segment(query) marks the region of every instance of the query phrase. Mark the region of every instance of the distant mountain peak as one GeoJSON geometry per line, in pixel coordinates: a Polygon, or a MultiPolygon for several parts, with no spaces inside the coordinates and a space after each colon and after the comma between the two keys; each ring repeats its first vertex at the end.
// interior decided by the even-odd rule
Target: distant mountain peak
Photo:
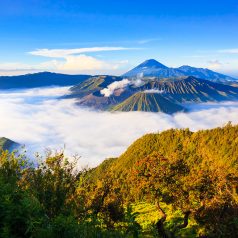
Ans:
{"type": "Polygon", "coordinates": [[[191,66],[187,65],[183,65],[177,68],[181,69],[185,68],[183,69],[190,68],[194,68],[191,66]]]}
{"type": "Polygon", "coordinates": [[[154,59],[149,59],[145,61],[136,67],[139,67],[137,68],[142,67],[147,67],[160,68],[164,69],[168,68],[168,67],[162,64],[156,60],[154,59]]]}
{"type": "Polygon", "coordinates": [[[138,75],[147,76],[154,76],[154,72],[165,71],[169,69],[168,67],[162,64],[154,59],[149,59],[140,64],[136,67],[132,69],[123,75],[125,77],[137,77],[138,75]]]}

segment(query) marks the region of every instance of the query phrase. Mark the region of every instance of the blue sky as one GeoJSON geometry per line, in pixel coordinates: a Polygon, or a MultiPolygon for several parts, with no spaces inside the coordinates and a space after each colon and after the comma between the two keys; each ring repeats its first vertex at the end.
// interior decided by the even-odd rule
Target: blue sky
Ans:
{"type": "Polygon", "coordinates": [[[45,71],[53,71],[65,73],[85,73],[96,74],[101,73],[120,74],[147,59],[154,58],[168,66],[176,67],[184,64],[199,67],[207,67],[211,69],[238,77],[238,2],[233,0],[209,1],[202,0],[198,1],[161,1],[157,0],[137,1],[128,0],[112,1],[104,0],[100,1],[66,0],[51,1],[47,0],[14,0],[10,1],[0,0],[0,75],[6,75],[21,74],[30,72],[45,71]]]}

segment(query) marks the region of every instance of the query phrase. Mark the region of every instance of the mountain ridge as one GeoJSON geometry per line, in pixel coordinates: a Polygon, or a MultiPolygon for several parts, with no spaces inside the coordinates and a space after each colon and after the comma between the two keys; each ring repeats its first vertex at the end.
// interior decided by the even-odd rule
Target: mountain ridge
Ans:
{"type": "Polygon", "coordinates": [[[117,77],[100,76],[98,77],[93,77],[71,88],[71,94],[65,98],[75,98],[77,105],[82,106],[91,107],[95,109],[113,111],[144,111],[163,112],[171,114],[180,111],[186,111],[181,104],[191,103],[212,102],[226,101],[231,100],[231,101],[238,100],[238,88],[223,84],[217,83],[202,79],[190,76],[185,78],[175,79],[141,78],[138,83],[137,80],[127,80],[127,85],[120,88],[121,83],[124,79],[117,77]],[[101,93],[105,90],[110,91],[111,89],[110,95],[106,96],[101,93]]]}
{"type": "Polygon", "coordinates": [[[155,92],[155,93],[143,91],[134,94],[121,103],[115,106],[110,110],[115,111],[134,111],[155,112],[163,112],[168,114],[172,114],[178,112],[185,111],[185,109],[181,106],[170,101],[164,97],[159,93],[155,92]]]}
{"type": "Polygon", "coordinates": [[[23,75],[11,76],[0,76],[0,89],[4,90],[5,89],[19,89],[34,88],[38,87],[57,86],[71,86],[79,83],[82,82],[92,76],[90,75],[70,75],[57,73],[49,72],[38,72],[40,73],[27,74],[23,75]]]}
{"type": "Polygon", "coordinates": [[[197,78],[189,75],[189,77],[177,80],[153,81],[149,82],[143,86],[145,89],[149,89],[156,88],[164,92],[164,96],[168,99],[178,103],[191,102],[202,102],[217,101],[238,100],[238,88],[202,79],[197,78]]]}

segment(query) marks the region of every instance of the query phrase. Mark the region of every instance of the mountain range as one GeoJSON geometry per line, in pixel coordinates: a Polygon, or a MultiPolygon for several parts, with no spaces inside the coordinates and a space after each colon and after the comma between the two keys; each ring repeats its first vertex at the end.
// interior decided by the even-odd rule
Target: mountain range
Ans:
{"type": "Polygon", "coordinates": [[[76,99],[76,103],[81,106],[91,107],[95,109],[114,111],[135,111],[158,112],[162,112],[170,114],[181,111],[187,111],[183,104],[189,103],[214,102],[232,100],[238,100],[238,88],[223,84],[197,78],[192,76],[175,79],[168,78],[164,79],[153,77],[153,78],[131,79],[130,80],[119,77],[105,76],[96,76],[98,77],[93,77],[71,88],[70,93],[66,98],[72,98],[76,99]]]}
{"type": "MultiPolygon", "coordinates": [[[[162,79],[165,78],[182,78],[192,76],[199,78],[204,79],[215,82],[221,82],[225,84],[238,84],[238,80],[229,76],[225,75],[212,71],[208,69],[191,67],[192,66],[182,66],[178,68],[172,68],[168,67],[153,59],[151,59],[144,62],[121,76],[123,78],[127,77],[131,78],[135,78],[154,77],[162,79]]],[[[70,75],[57,73],[45,72],[36,73],[23,75],[13,76],[0,76],[0,89],[16,89],[31,88],[53,86],[69,86],[76,85],[94,76],[91,75],[70,75]]]]}
{"type": "Polygon", "coordinates": [[[91,107],[95,109],[113,111],[137,111],[173,113],[187,110],[184,104],[193,102],[194,103],[216,101],[238,100],[238,88],[232,85],[238,85],[238,80],[234,78],[206,69],[187,66],[182,66],[178,68],[170,68],[153,59],[144,62],[128,72],[120,76],[98,75],[94,76],[88,75],[70,75],[46,72],[16,76],[4,76],[0,77],[0,89],[17,89],[41,87],[54,86],[72,86],[69,94],[60,98],[75,98],[77,105],[91,107]]]}
{"type": "Polygon", "coordinates": [[[197,68],[189,66],[183,66],[176,68],[172,68],[168,67],[153,59],[149,59],[151,60],[147,60],[141,64],[124,74],[122,75],[125,77],[134,77],[132,78],[141,77],[147,77],[168,78],[177,78],[182,77],[193,76],[199,78],[206,79],[215,82],[221,82],[226,83],[230,81],[234,81],[238,80],[234,78],[226,75],[221,74],[205,68],[197,68]]]}

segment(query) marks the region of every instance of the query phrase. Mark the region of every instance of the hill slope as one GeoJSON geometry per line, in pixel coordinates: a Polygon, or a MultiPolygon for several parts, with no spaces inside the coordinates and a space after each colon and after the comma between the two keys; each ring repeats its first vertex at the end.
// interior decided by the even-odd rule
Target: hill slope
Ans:
{"type": "Polygon", "coordinates": [[[184,109],[183,107],[172,102],[168,100],[162,96],[158,93],[153,93],[143,91],[145,92],[139,92],[134,94],[130,97],[121,103],[117,105],[112,108],[112,111],[134,111],[155,112],[163,112],[169,114],[171,114],[179,111],[183,111],[184,109]]]}
{"type": "MultiPolygon", "coordinates": [[[[155,155],[159,158],[160,154],[165,159],[172,160],[175,158],[185,160],[188,165],[191,166],[192,170],[201,164],[212,170],[214,168],[218,165],[224,170],[224,166],[227,166],[234,171],[237,171],[238,167],[238,126],[232,126],[228,124],[228,125],[222,128],[217,128],[209,130],[203,130],[196,132],[192,132],[187,129],[173,129],[165,131],[161,133],[149,134],[145,135],[137,140],[119,157],[106,160],[92,171],[89,178],[90,183],[93,183],[98,180],[103,179],[107,176],[111,176],[112,181],[116,181],[120,180],[120,193],[123,194],[125,200],[130,201],[143,200],[148,198],[141,196],[138,197],[132,192],[137,190],[136,185],[132,180],[134,170],[138,168],[139,164],[144,165],[155,155]]],[[[148,164],[148,170],[152,169],[156,174],[156,170],[148,164]]],[[[202,173],[194,175],[199,177],[202,173]]],[[[179,167],[177,173],[181,173],[179,167]]],[[[155,166],[152,163],[151,166],[155,166]]]]}
{"type": "Polygon", "coordinates": [[[114,82],[122,80],[122,78],[120,77],[114,76],[100,75],[102,76],[97,76],[91,77],[84,81],[70,88],[71,93],[69,97],[76,98],[80,98],[87,95],[97,92],[100,94],[100,90],[107,87],[109,85],[114,82]]]}
{"type": "MultiPolygon", "coordinates": [[[[97,178],[103,177],[105,171],[110,171],[112,175],[123,177],[125,184],[131,173],[131,169],[140,161],[156,151],[166,157],[169,157],[178,152],[183,152],[180,156],[184,156],[188,159],[199,159],[211,160],[209,159],[231,164],[235,167],[238,167],[238,126],[232,126],[228,124],[227,126],[221,128],[217,128],[209,130],[201,130],[197,132],[192,132],[187,129],[172,129],[159,133],[147,134],[137,140],[131,145],[128,148],[122,155],[117,158],[107,160],[93,170],[93,173],[97,173],[97,178]]],[[[93,174],[91,178],[94,178],[93,174]]]]}

